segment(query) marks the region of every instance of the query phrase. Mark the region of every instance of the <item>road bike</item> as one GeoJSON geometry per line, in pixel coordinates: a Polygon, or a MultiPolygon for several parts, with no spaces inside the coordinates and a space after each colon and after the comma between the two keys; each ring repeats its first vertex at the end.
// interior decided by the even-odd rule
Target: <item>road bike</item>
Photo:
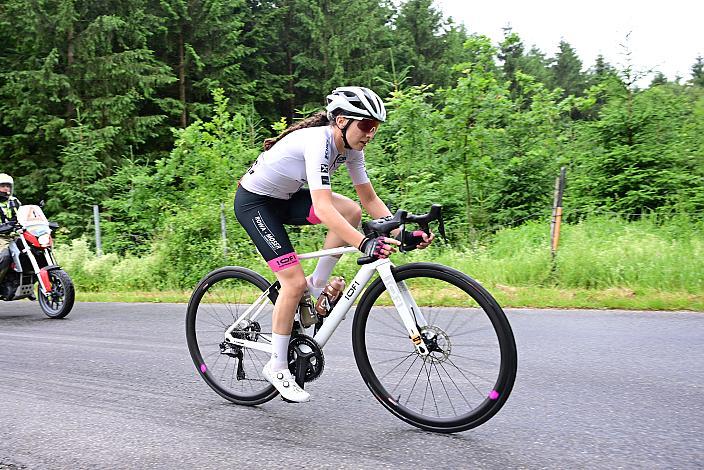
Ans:
{"type": "MultiPolygon", "coordinates": [[[[477,281],[456,269],[435,263],[419,262],[396,266],[390,260],[362,257],[356,261],[361,267],[328,315],[307,330],[295,320],[289,348],[289,366],[300,386],[317,379],[324,369],[323,347],[357,300],[352,328],[353,352],[358,369],[365,383],[376,399],[389,411],[409,424],[430,431],[446,433],[464,431],[484,423],[497,413],[508,399],[516,376],[517,352],[511,327],[501,307],[477,281]]],[[[247,268],[230,266],[218,269],[205,276],[195,288],[187,307],[186,334],[191,357],[202,379],[223,398],[240,405],[258,405],[273,399],[278,393],[260,373],[271,354],[271,316],[280,285],[247,268]]],[[[440,234],[445,236],[441,206],[435,204],[428,213],[418,216],[399,210],[395,215],[366,222],[363,226],[366,234],[389,236],[391,231],[414,223],[428,233],[430,222],[438,221],[440,234]]],[[[354,247],[341,247],[298,255],[300,259],[357,252],[354,247]]]]}

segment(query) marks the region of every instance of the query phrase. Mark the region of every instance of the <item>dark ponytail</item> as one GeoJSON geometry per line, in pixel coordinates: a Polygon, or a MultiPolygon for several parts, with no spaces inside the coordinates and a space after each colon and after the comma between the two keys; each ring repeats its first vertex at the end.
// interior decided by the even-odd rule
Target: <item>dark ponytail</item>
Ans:
{"type": "Polygon", "coordinates": [[[290,126],[275,138],[264,139],[264,151],[268,150],[281,139],[288,134],[296,130],[305,128],[325,126],[329,124],[330,122],[325,111],[321,111],[297,123],[290,126]]]}

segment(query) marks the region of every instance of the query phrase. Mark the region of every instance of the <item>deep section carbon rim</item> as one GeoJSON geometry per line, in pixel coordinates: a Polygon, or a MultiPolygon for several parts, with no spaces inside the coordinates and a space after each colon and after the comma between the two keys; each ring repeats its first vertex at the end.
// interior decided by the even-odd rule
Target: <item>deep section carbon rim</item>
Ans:
{"type": "Polygon", "coordinates": [[[430,355],[423,357],[417,353],[383,284],[376,282],[361,302],[355,321],[353,342],[358,365],[367,385],[381,403],[401,419],[425,429],[444,432],[462,431],[483,423],[497,412],[506,400],[514,382],[517,363],[514,338],[501,308],[477,282],[455,270],[430,268],[398,269],[396,278],[404,282],[419,307],[416,317],[418,328],[430,349],[430,355]]]}

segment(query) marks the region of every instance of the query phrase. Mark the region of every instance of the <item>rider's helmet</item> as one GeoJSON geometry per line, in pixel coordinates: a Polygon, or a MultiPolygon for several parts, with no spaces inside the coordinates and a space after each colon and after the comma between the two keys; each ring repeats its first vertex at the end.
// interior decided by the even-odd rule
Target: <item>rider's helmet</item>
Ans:
{"type": "Polygon", "coordinates": [[[383,103],[380,97],[370,89],[363,87],[350,86],[348,87],[339,87],[333,90],[327,97],[327,104],[326,108],[329,118],[332,119],[336,115],[354,119],[374,119],[381,122],[386,121],[386,111],[383,103]],[[339,113],[333,113],[338,110],[342,111],[339,113]]]}
{"type": "Polygon", "coordinates": [[[13,194],[14,186],[14,182],[13,178],[9,175],[1,172],[0,177],[0,201],[7,201],[13,194]],[[9,192],[5,192],[3,186],[9,186],[9,192]]]}

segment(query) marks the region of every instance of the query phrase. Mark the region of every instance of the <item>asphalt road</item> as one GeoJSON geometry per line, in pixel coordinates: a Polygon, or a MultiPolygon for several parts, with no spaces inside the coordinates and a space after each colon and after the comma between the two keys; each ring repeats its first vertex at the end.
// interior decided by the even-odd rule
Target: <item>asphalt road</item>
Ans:
{"type": "Polygon", "coordinates": [[[44,318],[35,302],[0,303],[0,469],[129,469],[316,468],[640,468],[704,468],[704,313],[508,310],[519,353],[518,377],[512,395],[500,413],[481,427],[451,436],[420,431],[393,417],[372,397],[357,372],[350,347],[351,314],[325,348],[326,369],[322,377],[307,387],[314,399],[306,404],[288,404],[278,399],[257,407],[239,407],[220,398],[199,379],[188,353],[184,332],[185,305],[80,303],[64,321],[44,318]]]}

